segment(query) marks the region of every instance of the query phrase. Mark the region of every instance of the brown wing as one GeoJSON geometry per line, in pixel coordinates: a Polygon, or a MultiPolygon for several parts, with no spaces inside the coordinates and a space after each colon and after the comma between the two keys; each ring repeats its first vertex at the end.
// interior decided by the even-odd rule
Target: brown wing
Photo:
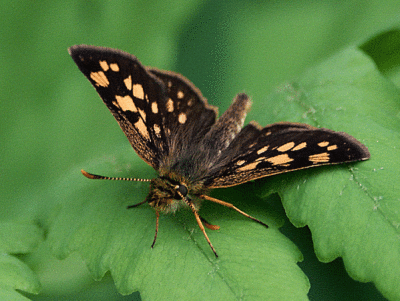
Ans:
{"type": "Polygon", "coordinates": [[[281,173],[324,165],[364,160],[369,158],[370,154],[367,148],[357,140],[348,134],[321,128],[312,127],[308,125],[295,123],[281,123],[273,124],[262,129],[253,123],[249,123],[238,135],[221,156],[221,160],[215,164],[205,180],[205,187],[212,188],[227,187],[237,185],[252,180],[281,173]]]}

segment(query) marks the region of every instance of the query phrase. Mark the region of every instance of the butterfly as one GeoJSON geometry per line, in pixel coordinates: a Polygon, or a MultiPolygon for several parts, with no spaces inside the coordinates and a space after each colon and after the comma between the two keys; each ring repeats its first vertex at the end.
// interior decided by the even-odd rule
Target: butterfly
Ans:
{"type": "Polygon", "coordinates": [[[154,247],[158,234],[160,212],[167,213],[174,212],[183,207],[191,210],[204,236],[216,257],[217,253],[204,228],[215,230],[220,226],[212,225],[198,214],[202,200],[210,201],[233,209],[245,216],[267,227],[265,223],[249,215],[230,203],[208,196],[211,189],[230,187],[261,178],[306,168],[364,160],[370,159],[370,153],[364,145],[348,134],[298,123],[280,122],[262,127],[253,121],[243,127],[246,114],[252,102],[244,92],[237,95],[228,109],[217,119],[217,108],[208,104],[198,89],[186,78],[176,73],[143,66],[135,56],[114,49],[83,45],[77,45],[69,48],[69,53],[80,70],[92,84],[122,129],[136,153],[148,164],[158,172],[158,177],[151,179],[144,179],[109,177],[92,174],[82,170],[83,175],[90,179],[143,181],[150,182],[150,192],[144,201],[127,207],[132,208],[147,203],[156,210],[156,226],[155,235],[151,247],[154,247]]]}

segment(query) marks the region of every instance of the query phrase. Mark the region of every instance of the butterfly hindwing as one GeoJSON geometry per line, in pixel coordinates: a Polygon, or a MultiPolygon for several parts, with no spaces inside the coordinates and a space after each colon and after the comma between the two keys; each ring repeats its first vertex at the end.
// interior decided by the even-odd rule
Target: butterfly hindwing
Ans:
{"type": "Polygon", "coordinates": [[[262,129],[250,122],[239,134],[227,149],[223,160],[216,164],[205,183],[206,187],[213,188],[234,186],[251,180],[286,172],[323,165],[343,163],[369,159],[370,155],[367,148],[350,135],[344,133],[297,123],[276,123],[262,129]]]}
{"type": "Polygon", "coordinates": [[[200,148],[202,151],[207,150],[207,158],[203,158],[207,161],[213,164],[230,144],[241,130],[248,110],[250,109],[251,102],[248,96],[243,93],[241,93],[236,96],[228,109],[222,115],[202,139],[200,148]]]}
{"type": "Polygon", "coordinates": [[[170,152],[170,155],[167,160],[171,162],[178,158],[184,152],[198,143],[210,129],[215,122],[217,117],[217,108],[208,104],[206,99],[202,95],[200,91],[187,79],[179,74],[169,71],[164,71],[153,68],[148,68],[148,71],[162,81],[166,89],[166,108],[167,108],[165,124],[164,126],[168,128],[170,152]]]}

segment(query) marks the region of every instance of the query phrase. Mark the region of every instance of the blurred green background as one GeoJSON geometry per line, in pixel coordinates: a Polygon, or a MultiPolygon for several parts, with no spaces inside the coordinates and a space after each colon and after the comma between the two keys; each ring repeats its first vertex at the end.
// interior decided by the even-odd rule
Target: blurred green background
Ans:
{"type": "MultiPolygon", "coordinates": [[[[281,83],[295,78],[308,67],[317,63],[346,45],[362,41],[375,33],[397,24],[400,11],[400,2],[395,0],[349,1],[201,1],[197,0],[173,1],[164,0],[144,1],[4,1],[0,3],[1,120],[1,179],[0,183],[1,219],[27,221],[33,220],[48,221],[52,214],[48,208],[53,208],[57,201],[40,197],[47,189],[72,171],[78,172],[90,159],[113,155],[116,145],[127,143],[124,135],[89,83],[79,71],[67,53],[67,48],[76,44],[87,44],[117,48],[136,55],[143,64],[178,72],[189,78],[202,92],[211,104],[219,106],[221,113],[227,108],[237,92],[246,92],[253,98],[255,110],[249,114],[248,121],[263,116],[262,120],[269,121],[268,112],[272,110],[264,101],[269,93],[281,83]]],[[[57,279],[70,277],[73,289],[86,291],[94,287],[98,291],[110,291],[110,297],[105,293],[98,294],[106,300],[124,300],[115,293],[110,279],[92,285],[78,258],[73,263],[41,269],[43,289],[50,296],[57,286],[57,279]]],[[[90,300],[82,291],[70,299],[90,300]]],[[[335,300],[318,296],[313,300],[335,300]]],[[[311,287],[310,297],[318,295],[311,287]]],[[[339,262],[338,268],[343,269],[339,262]]]]}

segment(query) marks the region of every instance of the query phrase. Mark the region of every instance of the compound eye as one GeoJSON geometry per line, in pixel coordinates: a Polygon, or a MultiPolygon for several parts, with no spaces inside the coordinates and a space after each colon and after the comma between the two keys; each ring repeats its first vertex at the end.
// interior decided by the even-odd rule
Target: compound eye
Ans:
{"type": "Polygon", "coordinates": [[[178,184],[180,185],[176,185],[175,188],[178,192],[179,191],[180,194],[184,197],[188,194],[188,190],[186,186],[182,184],[178,184]]]}

